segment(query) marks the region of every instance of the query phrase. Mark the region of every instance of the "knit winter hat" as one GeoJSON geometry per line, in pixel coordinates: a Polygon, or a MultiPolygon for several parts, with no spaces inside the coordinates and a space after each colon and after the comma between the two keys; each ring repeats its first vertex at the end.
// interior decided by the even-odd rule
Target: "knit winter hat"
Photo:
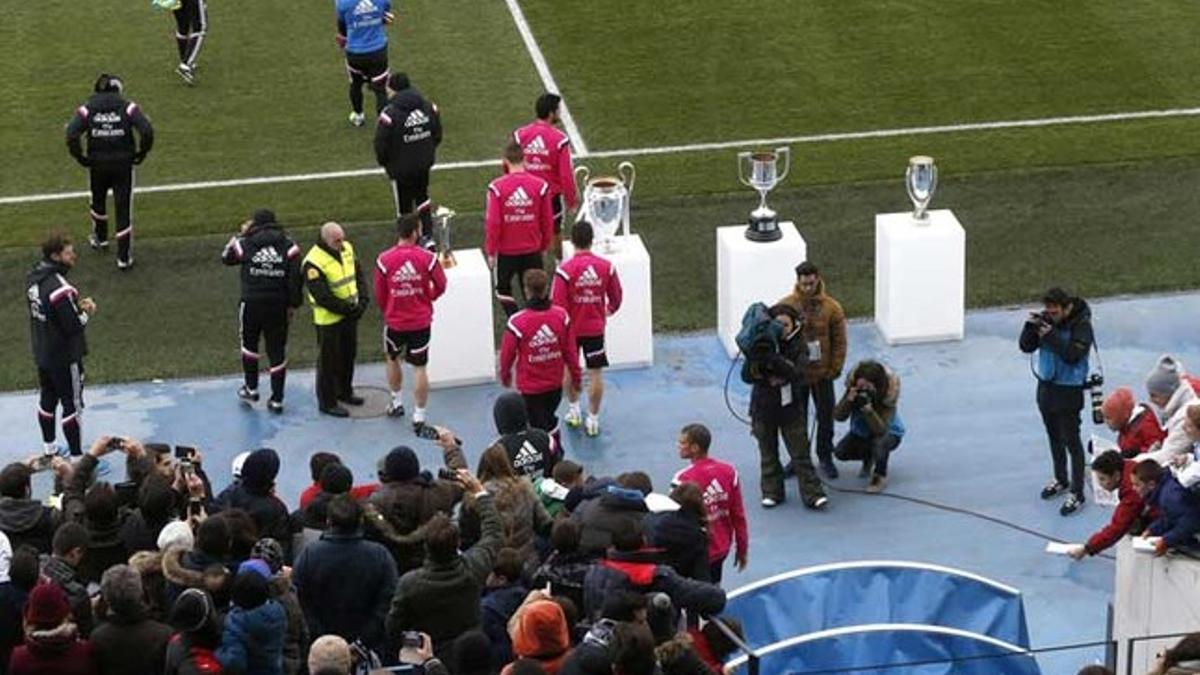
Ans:
{"type": "Polygon", "coordinates": [[[279,542],[272,538],[262,538],[257,541],[251,551],[251,558],[263,561],[267,564],[271,575],[275,574],[283,567],[284,561],[284,553],[282,547],[279,542]]]}
{"type": "Polygon", "coordinates": [[[250,560],[243,563],[233,583],[232,592],[232,599],[234,604],[243,609],[253,609],[262,605],[268,600],[269,592],[267,577],[263,575],[263,570],[269,571],[264,561],[250,560]]]}
{"type": "Polygon", "coordinates": [[[66,595],[62,588],[53,583],[43,583],[36,586],[29,595],[25,609],[24,620],[34,628],[43,630],[54,628],[62,624],[70,614],[70,606],[66,595]]]}
{"type": "Polygon", "coordinates": [[[175,520],[169,523],[160,530],[157,540],[157,546],[160,551],[165,551],[169,548],[176,547],[181,547],[189,550],[193,548],[194,544],[194,535],[189,524],[187,522],[175,520]]]}
{"type": "Polygon", "coordinates": [[[205,591],[195,588],[190,588],[183,591],[177,599],[170,612],[169,622],[172,627],[182,632],[192,632],[201,629],[213,611],[212,602],[205,591]]]}
{"type": "Polygon", "coordinates": [[[1101,408],[1104,418],[1118,427],[1124,427],[1128,422],[1132,414],[1135,404],[1134,393],[1130,387],[1119,387],[1109,394],[1104,401],[1101,408]]]}
{"type": "Polygon", "coordinates": [[[1146,383],[1147,390],[1150,394],[1169,395],[1173,394],[1180,384],[1183,371],[1182,364],[1170,355],[1162,355],[1154,367],[1147,376],[1146,383]]]}
{"type": "Polygon", "coordinates": [[[320,476],[319,483],[322,491],[333,495],[346,493],[350,491],[353,481],[353,477],[350,469],[340,464],[330,464],[323,468],[320,476]]]}
{"type": "Polygon", "coordinates": [[[387,479],[393,481],[406,481],[415,479],[420,471],[419,461],[414,451],[406,446],[397,446],[391,450],[385,458],[384,467],[384,473],[387,479]]]}
{"type": "Polygon", "coordinates": [[[247,487],[265,490],[272,486],[279,471],[280,461],[278,454],[271,448],[261,448],[251,452],[242,467],[241,480],[247,487]]]}
{"type": "Polygon", "coordinates": [[[514,654],[523,657],[553,657],[565,653],[570,647],[569,630],[561,606],[555,602],[547,600],[539,600],[528,604],[519,611],[518,620],[510,632],[514,654]]]}

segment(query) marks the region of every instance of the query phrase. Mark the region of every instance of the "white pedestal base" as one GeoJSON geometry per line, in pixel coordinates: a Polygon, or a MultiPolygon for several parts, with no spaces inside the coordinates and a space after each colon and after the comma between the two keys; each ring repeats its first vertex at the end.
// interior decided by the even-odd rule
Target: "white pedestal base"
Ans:
{"type": "MultiPolygon", "coordinates": [[[[627,237],[617,237],[617,248],[610,252],[601,244],[595,245],[592,251],[613,263],[620,279],[623,291],[622,305],[616,314],[608,318],[606,330],[606,349],[610,368],[650,367],[653,362],[653,341],[651,263],[648,251],[639,235],[633,233],[627,237]]],[[[571,241],[563,241],[563,260],[569,259],[575,254],[571,241]]]]}
{"type": "Polygon", "coordinates": [[[445,270],[447,278],[447,291],[435,302],[428,371],[431,386],[437,388],[490,382],[495,380],[496,370],[493,334],[493,299],[490,273],[480,248],[453,251],[458,265],[445,270]]]}
{"type": "Polygon", "coordinates": [[[962,339],[964,334],[965,268],[965,232],[951,210],[928,211],[928,222],[917,224],[910,213],[876,214],[875,283],[875,321],[887,344],[897,344],[962,339]]]}
{"type": "Polygon", "coordinates": [[[806,243],[792,222],[781,222],[779,225],[784,237],[774,242],[753,242],[745,238],[746,225],[722,227],[717,228],[717,335],[731,359],[738,353],[735,338],[740,329],[743,315],[748,306],[755,302],[765,302],[769,307],[793,289],[795,282],[794,268],[806,259],[807,252],[806,243]]]}

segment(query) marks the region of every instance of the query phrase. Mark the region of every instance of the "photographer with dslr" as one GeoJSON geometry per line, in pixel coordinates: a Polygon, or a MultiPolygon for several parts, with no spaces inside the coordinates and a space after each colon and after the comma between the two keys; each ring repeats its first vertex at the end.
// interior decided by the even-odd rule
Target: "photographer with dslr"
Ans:
{"type": "Polygon", "coordinates": [[[760,457],[762,504],[764,508],[771,508],[785,501],[784,471],[779,459],[779,437],[782,436],[798,480],[800,497],[807,508],[822,509],[828,502],[811,460],[806,427],[808,390],[805,369],[807,350],[802,333],[802,324],[799,313],[790,305],[778,304],[767,310],[770,324],[762,324],[762,334],[747,352],[741,375],[744,382],[752,385],[750,408],[752,433],[759,445],[760,457]]]}
{"type": "Polygon", "coordinates": [[[1019,347],[1023,353],[1037,353],[1037,360],[1033,370],[1038,381],[1037,403],[1047,432],[1055,477],[1041,491],[1042,499],[1051,499],[1069,490],[1070,494],[1059,510],[1064,517],[1075,512],[1084,504],[1085,463],[1083,446],[1080,435],[1081,413],[1084,402],[1083,389],[1101,384],[1088,379],[1089,365],[1088,356],[1094,341],[1090,309],[1084,299],[1073,297],[1060,287],[1048,289],[1043,298],[1044,311],[1030,313],[1020,334],[1019,347]],[[1071,461],[1070,482],[1068,486],[1067,463],[1068,453],[1071,461]]]}
{"type": "Polygon", "coordinates": [[[834,418],[838,421],[850,420],[850,430],[837,444],[834,450],[835,457],[842,461],[862,461],[861,477],[871,477],[865,490],[872,494],[882,492],[886,486],[889,455],[899,446],[905,433],[905,428],[898,411],[898,399],[900,392],[900,380],[898,375],[880,363],[872,360],[864,360],[855,365],[846,380],[846,391],[834,408],[834,418]]]}

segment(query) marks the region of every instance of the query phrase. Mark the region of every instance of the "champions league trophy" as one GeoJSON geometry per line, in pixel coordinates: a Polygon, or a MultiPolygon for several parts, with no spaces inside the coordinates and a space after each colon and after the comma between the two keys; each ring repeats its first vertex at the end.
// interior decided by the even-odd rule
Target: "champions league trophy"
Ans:
{"type": "Polygon", "coordinates": [[[905,185],[908,195],[914,206],[913,219],[919,224],[928,224],[929,220],[927,208],[936,189],[938,173],[933,158],[926,156],[912,156],[905,173],[905,185]]]}
{"type": "Polygon", "coordinates": [[[760,195],[760,204],[750,215],[748,227],[745,233],[747,239],[757,242],[769,242],[778,240],[784,235],[779,228],[776,212],[768,207],[766,203],[767,193],[780,183],[788,174],[790,167],[790,147],[780,147],[773,151],[743,152],[738,154],[738,163],[739,179],[742,183],[757,190],[760,195]],[[781,158],[783,163],[782,172],[778,168],[781,158]]]}
{"type": "Polygon", "coordinates": [[[443,268],[450,268],[457,264],[451,248],[450,221],[456,214],[456,212],[444,206],[438,206],[432,215],[435,221],[434,226],[434,237],[436,242],[437,256],[439,261],[443,268]]]}
{"type": "Polygon", "coordinates": [[[576,222],[585,219],[594,227],[597,240],[602,244],[605,252],[613,252],[617,247],[617,228],[622,227],[622,237],[629,237],[630,201],[637,171],[631,162],[626,161],[619,164],[617,168],[617,176],[602,176],[589,180],[590,170],[585,166],[577,167],[575,171],[576,180],[581,184],[582,199],[576,222]]]}

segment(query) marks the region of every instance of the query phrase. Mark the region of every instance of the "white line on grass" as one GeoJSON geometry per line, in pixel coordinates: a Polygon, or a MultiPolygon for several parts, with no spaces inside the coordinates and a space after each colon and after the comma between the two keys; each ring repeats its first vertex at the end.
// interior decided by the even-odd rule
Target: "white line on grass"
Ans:
{"type": "MultiPolygon", "coordinates": [[[[562,94],[555,81],[544,56],[537,43],[521,8],[517,0],[506,0],[507,6],[532,60],[546,90],[553,93],[562,94]]],[[[571,114],[565,96],[560,106],[560,115],[565,130],[570,138],[577,157],[587,157],[589,153],[587,146],[571,114]]]]}
{"type": "MultiPolygon", "coordinates": [[[[917,127],[719,142],[657,147],[599,151],[588,155],[596,158],[658,155],[794,143],[817,143],[850,140],[1018,128],[1071,125],[1146,119],[1200,116],[1200,108],[1171,109],[1102,114],[917,127]]],[[[282,183],[316,181],[382,175],[382,169],[374,168],[331,172],[269,176],[136,187],[137,194],[171,192],[282,183]]],[[[12,205],[90,197],[90,192],[80,191],[0,197],[0,205],[12,205]]],[[[435,165],[432,170],[438,171],[499,166],[498,159],[454,162],[435,165]]]]}

